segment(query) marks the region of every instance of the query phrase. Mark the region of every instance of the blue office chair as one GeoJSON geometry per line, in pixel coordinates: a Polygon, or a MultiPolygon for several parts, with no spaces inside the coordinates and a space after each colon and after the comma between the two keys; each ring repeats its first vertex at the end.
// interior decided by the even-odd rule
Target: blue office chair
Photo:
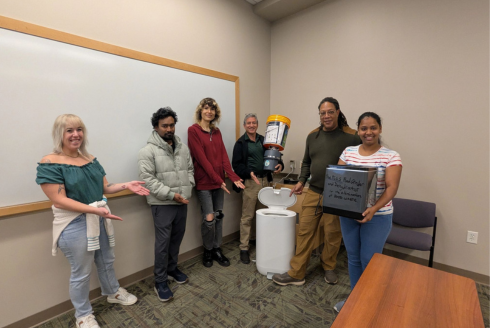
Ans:
{"type": "Polygon", "coordinates": [[[394,209],[393,218],[393,226],[390,234],[387,239],[386,243],[412,249],[430,252],[429,262],[428,266],[433,267],[433,260],[437,221],[436,212],[436,206],[434,203],[398,198],[392,200],[394,209]],[[433,227],[432,235],[425,233],[416,231],[409,229],[398,227],[395,225],[411,228],[433,227]]]}

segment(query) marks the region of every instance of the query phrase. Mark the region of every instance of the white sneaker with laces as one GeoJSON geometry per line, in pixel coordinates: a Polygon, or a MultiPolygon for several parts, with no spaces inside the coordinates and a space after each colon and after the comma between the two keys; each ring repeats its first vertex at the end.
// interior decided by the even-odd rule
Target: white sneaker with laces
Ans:
{"type": "Polygon", "coordinates": [[[76,327],[79,328],[100,328],[100,327],[95,319],[94,315],[92,314],[79,318],[76,319],[76,327]]]}
{"type": "Polygon", "coordinates": [[[116,303],[124,305],[131,305],[137,302],[137,297],[134,295],[130,293],[125,289],[121,287],[120,287],[116,293],[107,297],[107,301],[110,303],[116,303]]]}

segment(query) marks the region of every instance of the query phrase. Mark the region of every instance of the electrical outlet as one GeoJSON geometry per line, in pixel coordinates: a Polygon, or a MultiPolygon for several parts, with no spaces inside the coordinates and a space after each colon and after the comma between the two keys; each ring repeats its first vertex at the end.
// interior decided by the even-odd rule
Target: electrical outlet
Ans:
{"type": "Polygon", "coordinates": [[[467,234],[467,243],[470,243],[477,244],[478,236],[478,232],[468,231],[467,234]]]}
{"type": "Polygon", "coordinates": [[[295,168],[295,161],[294,160],[290,160],[290,168],[293,172],[295,168]]]}

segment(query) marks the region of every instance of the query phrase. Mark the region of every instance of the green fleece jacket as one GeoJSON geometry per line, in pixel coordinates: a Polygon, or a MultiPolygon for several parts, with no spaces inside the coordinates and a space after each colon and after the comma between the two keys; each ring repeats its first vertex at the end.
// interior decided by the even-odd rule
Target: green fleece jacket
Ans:
{"type": "Polygon", "coordinates": [[[153,131],[148,140],[147,145],[140,150],[138,158],[139,174],[140,179],[146,182],[146,186],[150,191],[150,195],[146,196],[148,204],[153,205],[183,205],[173,200],[176,192],[188,200],[192,194],[192,189],[195,185],[194,174],[194,169],[189,149],[185,144],[183,144],[178,136],[174,136],[175,151],[173,151],[171,146],[159,136],[157,132],[153,131]]]}

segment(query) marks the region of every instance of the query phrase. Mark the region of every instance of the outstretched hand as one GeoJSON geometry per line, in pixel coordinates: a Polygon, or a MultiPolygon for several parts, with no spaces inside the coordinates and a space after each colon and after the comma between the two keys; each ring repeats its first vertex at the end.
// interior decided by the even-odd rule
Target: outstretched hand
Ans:
{"type": "Polygon", "coordinates": [[[102,217],[109,219],[123,221],[123,219],[117,216],[112,214],[104,207],[101,207],[96,209],[96,214],[102,217]]]}
{"type": "Polygon", "coordinates": [[[144,196],[149,195],[149,193],[150,193],[148,189],[142,186],[143,185],[146,183],[143,181],[130,181],[132,182],[128,182],[126,186],[129,190],[136,194],[144,196]]]}
{"type": "Polygon", "coordinates": [[[234,181],[234,183],[238,188],[245,189],[245,187],[242,182],[243,181],[241,178],[240,180],[234,181]]]}
{"type": "Polygon", "coordinates": [[[229,190],[226,188],[226,184],[224,181],[221,185],[221,189],[222,189],[229,194],[230,194],[229,190]]]}

